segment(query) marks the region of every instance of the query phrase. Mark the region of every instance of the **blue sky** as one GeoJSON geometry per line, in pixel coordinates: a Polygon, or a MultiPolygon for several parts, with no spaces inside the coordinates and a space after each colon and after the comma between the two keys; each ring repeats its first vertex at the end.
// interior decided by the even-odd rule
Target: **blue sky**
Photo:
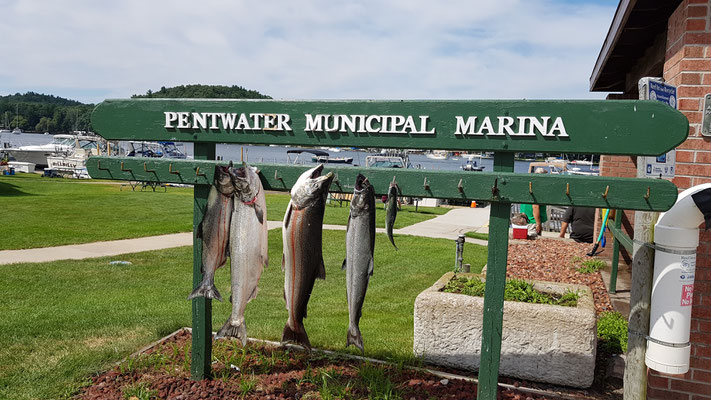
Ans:
{"type": "Polygon", "coordinates": [[[587,82],[617,6],[617,1],[478,0],[430,1],[268,1],[256,2],[221,0],[165,1],[128,0],[111,2],[84,0],[42,2],[30,0],[0,0],[0,38],[0,96],[30,90],[95,103],[107,98],[124,98],[150,90],[190,83],[240,85],[281,99],[513,99],[602,98],[604,94],[589,93],[587,82]]]}

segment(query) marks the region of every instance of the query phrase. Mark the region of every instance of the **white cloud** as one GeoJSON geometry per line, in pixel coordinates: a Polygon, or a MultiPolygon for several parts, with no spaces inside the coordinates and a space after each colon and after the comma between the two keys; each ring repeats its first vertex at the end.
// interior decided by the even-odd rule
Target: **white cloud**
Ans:
{"type": "Polygon", "coordinates": [[[615,4],[599,5],[577,1],[573,4],[549,0],[453,1],[433,2],[400,0],[391,2],[361,1],[260,2],[203,0],[97,2],[89,0],[38,2],[28,0],[0,1],[0,13],[4,21],[0,28],[0,55],[0,94],[35,90],[60,95],[67,92],[80,101],[97,102],[109,97],[125,97],[166,86],[193,83],[239,85],[280,98],[580,98],[596,96],[588,93],[589,76],[614,12],[615,4]]]}

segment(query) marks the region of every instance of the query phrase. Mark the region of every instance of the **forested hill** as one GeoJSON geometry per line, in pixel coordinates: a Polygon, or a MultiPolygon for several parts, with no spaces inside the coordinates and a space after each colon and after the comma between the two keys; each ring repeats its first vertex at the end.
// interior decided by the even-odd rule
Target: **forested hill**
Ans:
{"type": "Polygon", "coordinates": [[[145,95],[133,95],[132,98],[223,98],[246,99],[271,99],[271,97],[252,90],[248,90],[240,86],[206,85],[195,84],[191,85],[182,85],[169,88],[163,87],[158,91],[154,92],[149,89],[145,95]]]}
{"type": "MultiPolygon", "coordinates": [[[[13,95],[0,96],[0,128],[11,129],[18,127],[24,131],[59,133],[68,133],[74,131],[91,131],[90,116],[95,104],[84,104],[78,101],[67,99],[60,97],[32,92],[28,92],[24,94],[17,93],[13,95]]],[[[157,92],[148,91],[145,95],[133,95],[132,98],[234,98],[257,99],[272,99],[254,90],[248,90],[240,86],[197,85],[183,85],[169,88],[163,87],[157,92]]]]}
{"type": "Polygon", "coordinates": [[[10,129],[18,127],[24,131],[59,133],[70,132],[76,130],[90,130],[89,116],[95,105],[91,104],[84,104],[80,102],[59,97],[31,92],[23,94],[17,93],[13,95],[0,96],[0,127],[10,129]]]}

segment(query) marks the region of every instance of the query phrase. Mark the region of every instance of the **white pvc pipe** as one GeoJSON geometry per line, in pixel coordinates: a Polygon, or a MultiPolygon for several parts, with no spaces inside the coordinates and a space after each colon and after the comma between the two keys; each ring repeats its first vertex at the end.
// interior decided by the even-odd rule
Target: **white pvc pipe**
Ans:
{"type": "Polygon", "coordinates": [[[650,317],[650,330],[649,335],[652,339],[647,341],[646,366],[660,372],[672,374],[685,374],[689,368],[690,347],[689,342],[696,258],[696,249],[699,243],[699,233],[698,226],[705,221],[705,214],[711,212],[711,183],[693,187],[682,192],[671,209],[661,215],[655,226],[654,236],[656,245],[650,317]]]}

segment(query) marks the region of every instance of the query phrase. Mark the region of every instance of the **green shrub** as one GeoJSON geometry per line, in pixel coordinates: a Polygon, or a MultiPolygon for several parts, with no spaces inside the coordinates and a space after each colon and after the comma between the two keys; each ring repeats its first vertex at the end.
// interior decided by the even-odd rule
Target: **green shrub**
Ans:
{"type": "MultiPolygon", "coordinates": [[[[516,279],[506,280],[504,299],[506,301],[514,301],[541,304],[548,304],[575,307],[579,296],[577,292],[572,292],[568,290],[562,295],[550,293],[541,292],[533,288],[532,284],[523,280],[516,279]]],[[[485,283],[480,278],[476,277],[471,278],[454,276],[442,291],[450,293],[456,293],[479,297],[484,296],[485,290],[485,283]]]]}
{"type": "Polygon", "coordinates": [[[600,314],[597,322],[598,338],[601,343],[601,348],[606,351],[616,354],[625,353],[627,349],[628,333],[628,321],[623,315],[618,312],[611,311],[607,311],[600,314]]]}
{"type": "Polygon", "coordinates": [[[606,263],[601,259],[593,258],[594,259],[589,259],[582,262],[582,267],[577,268],[578,272],[587,274],[596,272],[606,267],[606,263]]]}
{"type": "Polygon", "coordinates": [[[136,398],[140,400],[149,400],[154,399],[158,395],[158,391],[151,389],[148,383],[144,382],[137,382],[126,387],[122,389],[124,399],[136,398]]]}

